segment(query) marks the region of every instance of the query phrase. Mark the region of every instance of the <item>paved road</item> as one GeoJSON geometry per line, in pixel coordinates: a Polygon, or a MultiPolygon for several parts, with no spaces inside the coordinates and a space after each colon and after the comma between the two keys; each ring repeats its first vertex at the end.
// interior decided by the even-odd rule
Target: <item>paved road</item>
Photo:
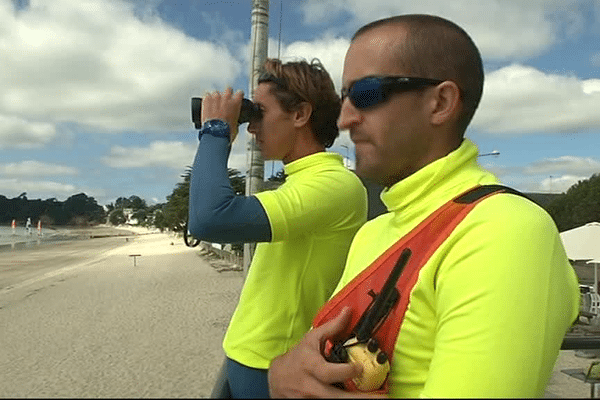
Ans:
{"type": "MultiPolygon", "coordinates": [[[[193,251],[171,254],[142,254],[135,268],[126,251],[114,255],[109,252],[101,257],[79,260],[79,266],[57,272],[58,268],[42,269],[43,279],[31,271],[20,278],[13,274],[8,286],[0,289],[0,397],[207,397],[223,357],[221,342],[226,327],[237,300],[242,280],[240,272],[217,272],[193,251]]],[[[83,257],[79,252],[74,257],[83,257]]]]}

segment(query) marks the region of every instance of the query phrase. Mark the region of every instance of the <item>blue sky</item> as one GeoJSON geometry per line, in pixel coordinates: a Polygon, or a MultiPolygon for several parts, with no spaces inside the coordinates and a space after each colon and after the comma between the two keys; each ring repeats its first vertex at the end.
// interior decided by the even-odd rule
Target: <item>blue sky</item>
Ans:
{"type": "MultiPolygon", "coordinates": [[[[0,194],[13,198],[26,191],[28,199],[56,197],[60,201],[83,191],[105,205],[122,196],[138,195],[151,204],[166,201],[187,166],[192,164],[198,138],[190,120],[190,98],[230,85],[247,93],[251,1],[67,0],[0,0],[0,194]]],[[[362,25],[378,18],[405,13],[428,13],[450,18],[469,32],[483,54],[486,76],[483,99],[467,135],[484,154],[497,150],[501,155],[481,157],[480,162],[499,176],[502,182],[523,191],[561,193],[573,184],[600,171],[600,0],[422,0],[418,2],[391,0],[274,0],[270,2],[269,55],[285,60],[320,58],[340,89],[343,59],[352,34],[362,25]]],[[[230,166],[246,173],[246,134],[244,125],[231,153],[230,166]]],[[[348,134],[344,131],[331,150],[349,157],[348,164],[353,166],[354,156],[348,134]]],[[[278,170],[281,164],[265,163],[265,175],[278,170]]]]}

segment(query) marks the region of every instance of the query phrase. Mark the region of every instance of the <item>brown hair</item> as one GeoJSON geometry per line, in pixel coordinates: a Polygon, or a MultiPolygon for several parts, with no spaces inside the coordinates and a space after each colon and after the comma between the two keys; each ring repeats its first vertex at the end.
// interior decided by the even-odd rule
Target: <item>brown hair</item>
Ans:
{"type": "Polygon", "coordinates": [[[313,132],[317,140],[326,148],[331,146],[339,134],[337,122],[341,107],[340,97],[336,92],[332,79],[318,59],[313,59],[310,64],[306,61],[289,62],[284,64],[279,59],[268,59],[260,72],[258,83],[270,82],[274,83],[271,91],[278,101],[281,107],[287,112],[295,111],[301,102],[308,102],[312,107],[312,113],[309,120],[313,132]]]}
{"type": "Polygon", "coordinates": [[[436,16],[417,14],[395,16],[375,21],[364,26],[357,31],[353,37],[352,42],[359,36],[378,27],[390,25],[400,25],[406,28],[408,33],[408,39],[402,49],[396,49],[396,57],[400,66],[414,76],[442,80],[449,80],[455,82],[461,90],[461,98],[463,107],[457,123],[458,132],[463,135],[475,112],[482,96],[484,75],[481,56],[476,46],[470,37],[461,27],[450,21],[436,16]]]}

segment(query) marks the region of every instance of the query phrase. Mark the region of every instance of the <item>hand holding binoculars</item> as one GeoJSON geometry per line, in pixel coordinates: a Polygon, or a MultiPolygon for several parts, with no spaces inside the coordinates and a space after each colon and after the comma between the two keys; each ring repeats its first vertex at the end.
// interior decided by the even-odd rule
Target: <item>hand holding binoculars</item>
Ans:
{"type": "Polygon", "coordinates": [[[343,363],[351,362],[362,366],[362,374],[346,382],[340,383],[347,390],[359,390],[364,392],[375,391],[382,387],[390,370],[389,355],[384,352],[375,336],[386,320],[400,299],[400,293],[396,287],[403,270],[412,254],[411,248],[404,248],[378,294],[372,288],[367,294],[373,298],[352,329],[351,334],[344,339],[333,342],[328,339],[325,344],[324,355],[328,362],[343,363]]]}
{"type": "MultiPolygon", "coordinates": [[[[252,120],[260,119],[262,115],[260,108],[249,99],[242,99],[242,104],[240,114],[238,120],[238,124],[242,124],[248,122],[252,120]]],[[[192,121],[195,125],[195,129],[201,129],[202,127],[201,114],[202,98],[196,97],[191,98],[192,121]]]]}

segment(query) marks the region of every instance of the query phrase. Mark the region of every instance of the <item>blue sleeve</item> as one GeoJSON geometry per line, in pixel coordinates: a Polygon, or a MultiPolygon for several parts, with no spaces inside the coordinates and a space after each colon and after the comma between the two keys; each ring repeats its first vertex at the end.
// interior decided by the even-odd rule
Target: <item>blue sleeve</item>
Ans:
{"type": "Polygon", "coordinates": [[[266,242],[271,240],[271,227],[266,213],[258,199],[254,196],[236,195],[229,181],[227,165],[230,149],[229,138],[217,137],[205,133],[201,137],[191,174],[189,200],[189,218],[188,229],[193,236],[201,240],[215,243],[266,242]]]}

